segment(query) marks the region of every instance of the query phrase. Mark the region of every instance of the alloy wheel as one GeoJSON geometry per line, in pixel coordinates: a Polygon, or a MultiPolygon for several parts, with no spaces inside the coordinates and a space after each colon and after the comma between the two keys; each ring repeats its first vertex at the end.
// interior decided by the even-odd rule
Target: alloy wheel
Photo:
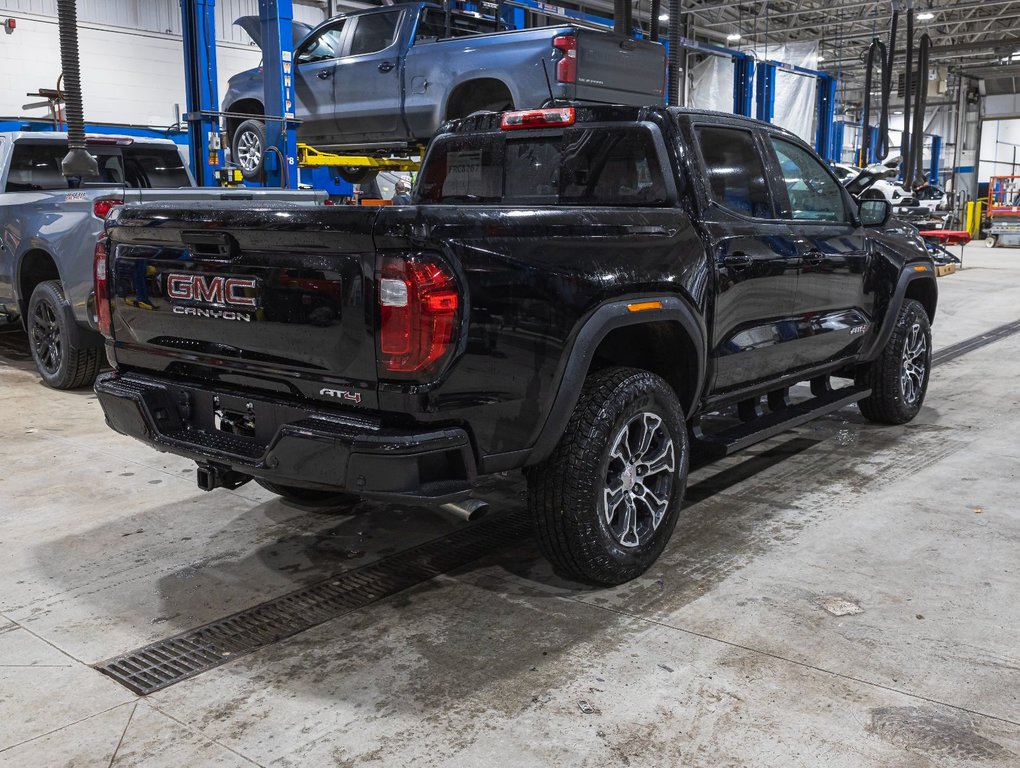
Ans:
{"type": "Polygon", "coordinates": [[[60,329],[56,313],[48,301],[43,300],[38,302],[33,313],[31,321],[31,331],[32,341],[39,362],[49,374],[56,374],[60,367],[62,356],[62,347],[60,329]]]}
{"type": "Polygon", "coordinates": [[[908,333],[904,346],[900,380],[902,397],[905,403],[912,405],[920,398],[927,370],[927,339],[921,328],[920,324],[914,323],[908,333]]]}
{"type": "Polygon", "coordinates": [[[676,451],[672,437],[662,419],[652,412],[640,412],[623,425],[612,441],[603,491],[602,512],[606,524],[613,538],[623,547],[634,548],[646,543],[654,534],[665,516],[671,500],[676,470],[676,451]]]}
{"type": "Polygon", "coordinates": [[[237,151],[238,156],[236,160],[243,170],[251,173],[257,169],[262,157],[262,144],[259,136],[253,131],[245,131],[239,136],[237,151]]]}

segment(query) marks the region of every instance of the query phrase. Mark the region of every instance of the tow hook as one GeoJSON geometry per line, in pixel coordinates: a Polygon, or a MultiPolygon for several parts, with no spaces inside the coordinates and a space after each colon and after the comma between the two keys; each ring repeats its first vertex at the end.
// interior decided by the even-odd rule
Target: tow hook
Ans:
{"type": "Polygon", "coordinates": [[[210,464],[199,464],[197,470],[197,486],[204,491],[211,491],[217,488],[224,488],[230,490],[235,489],[250,481],[252,477],[233,470],[226,466],[208,463],[210,464]]]}

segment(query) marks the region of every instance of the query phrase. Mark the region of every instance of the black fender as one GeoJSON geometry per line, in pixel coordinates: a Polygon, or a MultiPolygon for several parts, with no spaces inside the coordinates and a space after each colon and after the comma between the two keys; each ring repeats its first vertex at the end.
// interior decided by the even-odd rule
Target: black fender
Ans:
{"type": "MultiPolygon", "coordinates": [[[[860,356],[861,362],[870,362],[877,358],[885,347],[894,330],[895,324],[910,285],[916,281],[930,281],[937,297],[936,277],[933,263],[915,263],[907,264],[899,276],[891,298],[887,305],[877,332],[873,335],[870,343],[862,349],[860,356]]],[[[929,319],[934,321],[934,311],[929,319]]]]}
{"type": "Polygon", "coordinates": [[[577,403],[596,351],[603,340],[611,331],[627,326],[655,322],[676,322],[690,338],[696,351],[697,380],[691,390],[690,402],[681,402],[684,413],[689,415],[700,398],[706,375],[707,353],[707,335],[703,320],[684,300],[674,295],[644,295],[602,304],[585,320],[574,338],[560,379],[559,386],[538,439],[528,452],[527,465],[539,463],[550,455],[562,436],[577,403]],[[629,306],[647,302],[661,302],[661,308],[633,312],[629,306]]]}

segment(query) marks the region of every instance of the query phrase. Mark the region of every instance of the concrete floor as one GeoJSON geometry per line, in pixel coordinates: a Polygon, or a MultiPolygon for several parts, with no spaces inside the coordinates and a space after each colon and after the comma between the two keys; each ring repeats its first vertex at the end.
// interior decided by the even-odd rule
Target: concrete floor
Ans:
{"type": "MultiPolygon", "coordinates": [[[[643,578],[614,590],[585,589],[555,577],[529,541],[141,699],[89,666],[457,528],[456,524],[431,512],[361,504],[353,514],[328,514],[288,505],[250,484],[232,492],[201,493],[190,463],[157,453],[107,430],[92,392],[49,392],[34,374],[20,333],[0,335],[0,765],[7,766],[347,766],[884,766],[1020,766],[1020,507],[1018,501],[1020,334],[1007,338],[937,368],[922,415],[906,428],[874,428],[852,407],[694,475],[685,516],[661,561],[643,578]]],[[[944,278],[935,336],[938,349],[1020,317],[1020,251],[968,247],[965,271],[944,278]]],[[[520,506],[523,485],[514,479],[489,486],[498,511],[520,506]]]]}

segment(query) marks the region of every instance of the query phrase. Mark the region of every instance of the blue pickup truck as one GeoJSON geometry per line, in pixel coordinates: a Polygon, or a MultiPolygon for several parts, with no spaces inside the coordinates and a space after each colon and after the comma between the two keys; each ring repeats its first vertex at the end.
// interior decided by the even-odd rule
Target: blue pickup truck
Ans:
{"type": "MultiPolygon", "coordinates": [[[[119,136],[88,136],[88,149],[99,165],[100,177],[92,180],[66,179],[61,172],[61,160],[67,153],[67,134],[52,132],[0,132],[0,324],[21,322],[28,333],[30,350],[42,379],[52,388],[67,389],[91,385],[102,361],[102,337],[93,329],[93,258],[108,212],[121,204],[163,201],[184,202],[254,200],[310,204],[323,203],[326,193],[305,191],[197,188],[176,144],[170,140],[119,136]]],[[[146,305],[144,275],[138,275],[138,290],[127,300],[146,305]]]]}
{"type": "MultiPolygon", "coordinates": [[[[554,100],[641,106],[665,103],[666,52],[660,43],[614,35],[609,29],[572,23],[522,30],[503,30],[494,20],[461,12],[446,14],[440,6],[428,3],[404,3],[339,15],[311,29],[296,25],[294,55],[294,96],[299,140],[320,148],[347,152],[416,151],[445,121],[478,112],[539,107],[554,100]]],[[[264,114],[262,69],[257,67],[231,77],[223,106],[232,158],[247,178],[258,178],[265,144],[264,124],[256,117],[264,114]]],[[[244,17],[236,22],[261,46],[260,30],[257,17],[244,17]]],[[[373,173],[365,169],[339,169],[340,176],[352,183],[366,182],[373,173]]]]}

